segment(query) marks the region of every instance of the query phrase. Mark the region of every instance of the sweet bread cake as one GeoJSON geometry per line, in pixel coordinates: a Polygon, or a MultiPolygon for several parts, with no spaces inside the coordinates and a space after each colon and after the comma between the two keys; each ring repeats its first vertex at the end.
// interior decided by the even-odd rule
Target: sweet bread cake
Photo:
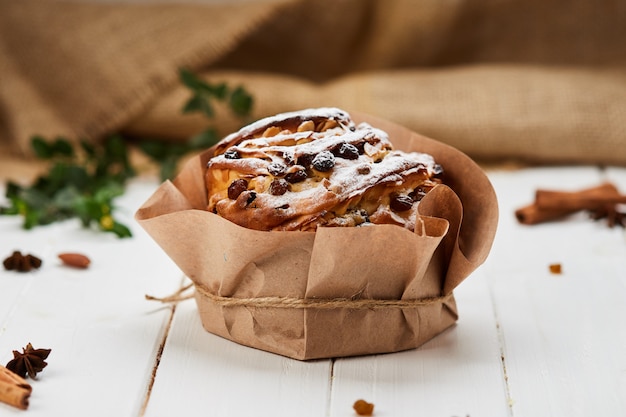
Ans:
{"type": "Polygon", "coordinates": [[[241,226],[258,230],[290,230],[311,231],[321,226],[364,226],[374,224],[395,224],[413,230],[415,226],[417,205],[423,196],[442,181],[443,168],[429,154],[415,152],[407,153],[394,149],[386,133],[365,123],[355,124],[348,113],[336,108],[319,108],[281,114],[259,120],[226,137],[216,145],[213,157],[209,160],[205,177],[208,195],[207,209],[241,226]]]}

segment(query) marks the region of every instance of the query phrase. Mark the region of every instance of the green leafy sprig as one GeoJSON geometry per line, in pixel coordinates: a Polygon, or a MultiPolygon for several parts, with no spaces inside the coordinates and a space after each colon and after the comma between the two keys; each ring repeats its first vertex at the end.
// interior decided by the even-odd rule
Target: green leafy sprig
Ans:
{"type": "MultiPolygon", "coordinates": [[[[131,237],[131,230],[113,217],[114,206],[113,200],[124,193],[127,181],[137,174],[131,165],[126,141],[118,134],[113,134],[98,145],[81,140],[77,146],[62,136],[50,142],[39,136],[32,137],[31,145],[36,156],[49,162],[49,169],[47,173],[38,177],[31,186],[23,186],[11,181],[7,182],[5,195],[9,202],[9,206],[0,206],[0,215],[20,215],[24,217],[23,225],[24,229],[77,217],[85,227],[113,233],[119,237],[131,237]]],[[[211,84],[202,80],[187,70],[181,70],[179,74],[181,83],[191,90],[192,95],[182,108],[183,113],[199,112],[211,120],[215,115],[214,106],[217,101],[223,103],[236,115],[243,118],[250,114],[253,103],[252,97],[241,85],[232,89],[225,83],[211,84]]],[[[137,142],[137,147],[160,166],[161,180],[172,178],[176,172],[178,161],[186,154],[210,147],[220,139],[215,129],[210,128],[192,137],[185,143],[168,143],[163,141],[142,139],[137,142]]]]}
{"type": "Polygon", "coordinates": [[[32,138],[31,145],[37,157],[50,162],[50,167],[47,173],[38,177],[31,186],[21,186],[14,182],[7,182],[6,196],[10,204],[5,207],[0,207],[0,214],[22,215],[24,219],[23,226],[27,230],[39,225],[45,225],[58,221],[78,217],[84,227],[95,227],[103,231],[113,233],[120,237],[131,237],[131,232],[129,228],[115,220],[113,216],[113,199],[123,194],[126,181],[136,174],[130,163],[125,142],[119,135],[112,135],[98,146],[85,142],[80,142],[80,152],[78,152],[70,141],[60,137],[49,143],[38,135],[32,138]]]}

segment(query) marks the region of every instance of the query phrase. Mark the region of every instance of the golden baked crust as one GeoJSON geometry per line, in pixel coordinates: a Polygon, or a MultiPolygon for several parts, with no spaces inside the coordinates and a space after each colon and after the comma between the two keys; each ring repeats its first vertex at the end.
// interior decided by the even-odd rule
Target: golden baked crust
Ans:
{"type": "Polygon", "coordinates": [[[407,153],[393,149],[386,133],[363,123],[356,126],[346,111],[334,108],[320,108],[282,114],[260,120],[223,139],[216,147],[215,154],[208,164],[206,175],[209,210],[239,225],[256,230],[314,230],[319,226],[355,226],[373,224],[396,224],[413,230],[415,225],[416,208],[420,199],[439,182],[443,170],[430,155],[416,152],[407,153]]]}

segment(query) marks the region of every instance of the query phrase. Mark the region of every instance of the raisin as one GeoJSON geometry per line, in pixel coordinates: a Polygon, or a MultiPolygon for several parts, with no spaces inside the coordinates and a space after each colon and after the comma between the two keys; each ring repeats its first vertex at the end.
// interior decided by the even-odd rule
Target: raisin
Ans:
{"type": "Polygon", "coordinates": [[[270,194],[278,196],[278,195],[282,195],[286,193],[287,192],[289,187],[289,183],[284,179],[277,179],[272,181],[269,187],[269,190],[270,194]]]}
{"type": "Polygon", "coordinates": [[[309,167],[316,156],[317,155],[311,154],[304,154],[297,157],[297,164],[302,166],[305,167],[309,167]]]}
{"type": "Polygon", "coordinates": [[[433,168],[433,176],[436,178],[441,178],[443,175],[444,171],[443,167],[439,164],[435,164],[433,168]]]}
{"type": "Polygon", "coordinates": [[[358,159],[359,155],[359,151],[357,147],[353,145],[347,143],[343,143],[336,152],[336,156],[344,159],[353,160],[358,159]]]}
{"type": "Polygon", "coordinates": [[[307,177],[306,171],[304,169],[300,169],[291,173],[289,173],[285,176],[285,180],[290,183],[296,183],[304,181],[307,177]]]}
{"type": "Polygon", "coordinates": [[[353,404],[353,408],[358,416],[372,416],[374,411],[374,404],[361,399],[359,399],[353,404]]]}
{"type": "Polygon", "coordinates": [[[246,201],[246,204],[249,205],[256,199],[257,195],[257,193],[253,191],[250,191],[249,195],[246,201]]]}
{"type": "Polygon", "coordinates": [[[413,204],[413,199],[407,195],[402,195],[396,194],[391,196],[390,203],[390,207],[393,211],[397,212],[401,212],[406,211],[411,209],[413,204]]]}
{"type": "Polygon", "coordinates": [[[426,195],[426,191],[420,186],[417,186],[410,194],[409,192],[409,197],[411,197],[413,201],[419,201],[426,195]]]}
{"type": "Polygon", "coordinates": [[[294,165],[295,161],[293,153],[285,152],[283,152],[283,157],[287,165],[290,166],[294,165]]]}
{"type": "Polygon", "coordinates": [[[242,157],[236,149],[229,148],[224,154],[224,158],[229,159],[239,159],[242,157]]]}
{"type": "Polygon", "coordinates": [[[334,167],[335,163],[335,158],[333,154],[329,151],[322,151],[313,158],[312,165],[314,169],[321,172],[325,172],[330,171],[334,167]]]}
{"type": "Polygon", "coordinates": [[[240,194],[246,190],[248,186],[248,182],[244,179],[237,179],[232,182],[228,188],[228,197],[233,200],[236,200],[239,196],[240,194]]]}
{"type": "Polygon", "coordinates": [[[284,175],[286,171],[287,167],[281,163],[273,162],[268,165],[268,172],[272,175],[276,177],[279,177],[284,175]]]}

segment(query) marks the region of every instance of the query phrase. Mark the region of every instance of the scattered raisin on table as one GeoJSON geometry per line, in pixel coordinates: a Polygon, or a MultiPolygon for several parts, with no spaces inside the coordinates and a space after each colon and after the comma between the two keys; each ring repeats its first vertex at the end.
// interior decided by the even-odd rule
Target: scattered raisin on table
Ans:
{"type": "Polygon", "coordinates": [[[361,399],[358,399],[353,405],[353,407],[356,413],[361,416],[372,416],[373,414],[374,408],[374,404],[361,399]]]}

